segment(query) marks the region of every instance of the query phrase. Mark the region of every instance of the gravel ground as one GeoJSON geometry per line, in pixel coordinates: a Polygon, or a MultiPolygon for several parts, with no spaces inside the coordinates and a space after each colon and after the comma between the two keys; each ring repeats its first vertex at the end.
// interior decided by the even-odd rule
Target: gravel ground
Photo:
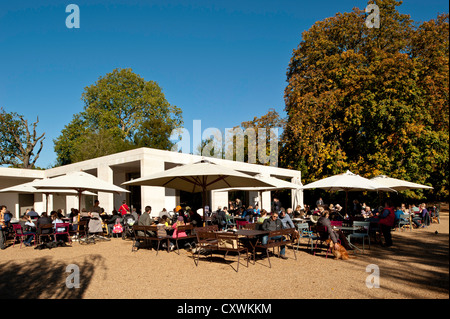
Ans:
{"type": "Polygon", "coordinates": [[[192,299],[273,299],[283,298],[292,299],[449,299],[449,217],[448,209],[441,212],[441,224],[432,223],[430,227],[411,231],[393,231],[394,246],[386,249],[375,243],[363,253],[354,253],[355,258],[347,261],[337,260],[331,257],[325,258],[325,251],[314,256],[307,252],[305,242],[300,247],[295,261],[292,248],[287,251],[288,260],[283,260],[275,257],[271,258],[272,268],[268,267],[267,259],[258,260],[247,268],[245,262],[240,265],[238,274],[232,269],[236,267],[237,258],[233,255],[224,260],[216,256],[213,262],[201,260],[197,268],[190,253],[182,249],[180,255],[173,252],[159,251],[142,249],[137,252],[131,252],[131,240],[113,239],[109,242],[99,242],[89,245],[81,245],[75,241],[72,247],[61,247],[50,250],[36,250],[30,247],[11,246],[0,252],[0,298],[53,299],[67,298],[74,299],[184,299],[188,296],[192,299]],[[66,285],[66,279],[71,273],[70,265],[76,265],[80,273],[80,287],[69,289],[66,285]],[[372,270],[366,271],[368,265],[375,265],[379,271],[379,288],[367,288],[366,279],[372,275],[372,270]]]}

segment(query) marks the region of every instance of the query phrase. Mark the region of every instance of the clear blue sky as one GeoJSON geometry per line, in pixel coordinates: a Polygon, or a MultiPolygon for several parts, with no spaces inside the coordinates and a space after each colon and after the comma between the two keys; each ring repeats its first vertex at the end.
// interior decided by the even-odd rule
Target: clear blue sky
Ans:
{"type": "MultiPolygon", "coordinates": [[[[31,123],[39,116],[38,132],[45,132],[44,148],[36,165],[45,168],[56,162],[53,141],[74,115],[83,109],[81,97],[84,88],[115,68],[130,68],[146,80],[154,80],[162,87],[168,102],[182,108],[185,127],[192,132],[192,120],[202,120],[202,130],[212,126],[223,130],[265,114],[272,107],[285,117],[283,95],[286,84],[286,70],[293,51],[301,41],[301,33],[318,21],[334,15],[338,12],[350,12],[353,7],[366,8],[367,1],[291,1],[206,0],[202,1],[178,0],[139,1],[127,0],[74,0],[66,1],[26,0],[12,1],[0,0],[0,107],[24,115],[31,123]],[[68,29],[64,23],[68,14],[64,11],[71,2],[80,7],[80,29],[68,29]]],[[[434,19],[438,13],[448,12],[448,1],[439,0],[419,1],[405,0],[398,11],[409,14],[415,22],[434,19]]]]}

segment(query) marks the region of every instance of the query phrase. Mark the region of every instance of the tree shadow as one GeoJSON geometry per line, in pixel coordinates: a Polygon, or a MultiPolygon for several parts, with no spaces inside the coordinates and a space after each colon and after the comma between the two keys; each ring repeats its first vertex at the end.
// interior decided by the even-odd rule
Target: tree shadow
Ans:
{"type": "Polygon", "coordinates": [[[358,258],[354,262],[367,264],[372,263],[377,264],[379,260],[388,259],[391,263],[380,263],[380,277],[384,282],[391,281],[410,287],[411,289],[402,293],[412,298],[423,298],[415,288],[447,294],[449,291],[449,234],[437,234],[430,232],[421,232],[419,233],[414,231],[406,236],[393,236],[394,245],[389,248],[384,248],[377,244],[373,246],[363,254],[355,254],[358,258]]]}
{"type": "Polygon", "coordinates": [[[101,255],[90,255],[85,257],[81,263],[75,263],[79,268],[80,288],[69,288],[66,284],[66,279],[72,274],[71,270],[66,272],[66,267],[70,264],[59,261],[53,261],[51,257],[45,257],[34,259],[27,264],[10,261],[0,264],[0,298],[5,299],[79,299],[83,297],[94,275],[96,268],[101,267],[105,270],[104,259],[101,255]]]}

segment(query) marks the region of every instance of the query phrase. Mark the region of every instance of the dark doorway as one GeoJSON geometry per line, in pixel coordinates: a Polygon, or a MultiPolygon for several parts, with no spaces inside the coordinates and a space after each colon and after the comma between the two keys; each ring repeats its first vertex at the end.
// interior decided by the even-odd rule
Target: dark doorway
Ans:
{"type": "MultiPolygon", "coordinates": [[[[184,208],[184,207],[189,206],[192,210],[196,211],[198,209],[202,207],[202,193],[200,192],[196,193],[192,193],[179,190],[180,206],[184,208]]],[[[211,192],[207,192],[207,205],[210,206],[209,204],[210,200],[211,192]]]]}
{"type": "MultiPolygon", "coordinates": [[[[135,208],[138,213],[142,213],[141,200],[141,186],[134,186],[130,185],[129,187],[128,185],[128,190],[131,192],[127,194],[127,202],[130,207],[135,208]]],[[[140,173],[128,173],[127,176],[127,180],[136,179],[140,177],[140,173]]]]}

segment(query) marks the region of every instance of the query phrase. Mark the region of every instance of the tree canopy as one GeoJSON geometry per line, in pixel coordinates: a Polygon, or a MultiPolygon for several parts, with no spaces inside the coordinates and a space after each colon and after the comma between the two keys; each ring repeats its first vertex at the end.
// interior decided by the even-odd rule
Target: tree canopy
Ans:
{"type": "Polygon", "coordinates": [[[63,165],[139,147],[149,147],[169,150],[172,145],[169,139],[172,130],[182,124],[181,110],[167,101],[162,90],[156,82],[145,80],[130,69],[116,69],[97,80],[95,84],[86,87],[82,95],[82,99],[85,105],[83,111],[74,115],[73,119],[62,131],[60,136],[54,141],[58,164],[63,165]]]}
{"type": "Polygon", "coordinates": [[[367,15],[363,9],[354,8],[352,12],[342,13],[315,23],[310,29],[302,33],[302,41],[294,51],[288,67],[285,99],[287,118],[280,160],[283,166],[300,170],[305,183],[343,172],[347,169],[369,178],[381,174],[433,186],[437,195],[448,196],[449,117],[448,112],[449,32],[448,13],[438,15],[436,19],[421,23],[414,22],[409,15],[399,13],[396,8],[402,3],[392,0],[375,1],[380,11],[380,28],[368,28],[365,24],[367,15]]]}
{"type": "Polygon", "coordinates": [[[0,165],[9,165],[13,167],[24,168],[34,168],[37,160],[42,150],[45,132],[38,136],[36,129],[39,122],[39,118],[31,124],[32,130],[30,133],[30,127],[27,119],[15,112],[7,112],[2,108],[0,108],[0,165]]]}

